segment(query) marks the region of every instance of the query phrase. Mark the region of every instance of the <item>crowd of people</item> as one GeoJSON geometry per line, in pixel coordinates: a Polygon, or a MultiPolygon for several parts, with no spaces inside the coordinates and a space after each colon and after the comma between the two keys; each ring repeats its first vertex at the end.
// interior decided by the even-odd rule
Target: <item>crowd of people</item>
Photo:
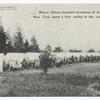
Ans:
{"type": "Polygon", "coordinates": [[[89,55],[83,56],[81,55],[78,57],[71,55],[73,56],[69,57],[59,58],[60,57],[55,58],[55,66],[60,66],[68,64],[78,63],[87,62],[96,62],[100,61],[100,56],[93,56],[95,55],[87,56],[89,55]]]}
{"type": "MultiPolygon", "coordinates": [[[[96,56],[92,55],[88,56],[90,55],[83,56],[81,55],[78,57],[72,55],[71,57],[66,57],[60,58],[62,57],[51,56],[50,60],[51,59],[53,59],[49,61],[52,61],[49,63],[52,63],[52,68],[53,66],[60,67],[64,65],[76,63],[89,62],[99,62],[100,60],[100,56],[96,56]]],[[[14,65],[10,65],[10,63],[3,62],[3,70],[4,72],[11,71],[15,71],[29,69],[39,69],[41,65],[40,60],[40,59],[32,61],[28,61],[24,59],[23,60],[21,63],[16,62],[16,64],[14,65]]]]}

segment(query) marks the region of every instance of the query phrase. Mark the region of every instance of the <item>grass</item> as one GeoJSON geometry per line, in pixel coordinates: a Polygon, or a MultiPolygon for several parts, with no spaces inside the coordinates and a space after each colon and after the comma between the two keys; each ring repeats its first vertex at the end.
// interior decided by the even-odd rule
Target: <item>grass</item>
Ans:
{"type": "Polygon", "coordinates": [[[99,68],[100,63],[93,64],[89,63],[91,64],[75,64],[68,66],[64,66],[58,69],[56,68],[49,69],[48,73],[47,75],[43,75],[40,71],[35,72],[31,70],[19,72],[11,73],[13,72],[7,73],[1,73],[2,81],[0,78],[0,96],[96,96],[96,94],[91,93],[91,90],[88,90],[88,88],[91,84],[98,83],[100,82],[100,71],[99,73],[100,68],[100,66],[99,68]]]}

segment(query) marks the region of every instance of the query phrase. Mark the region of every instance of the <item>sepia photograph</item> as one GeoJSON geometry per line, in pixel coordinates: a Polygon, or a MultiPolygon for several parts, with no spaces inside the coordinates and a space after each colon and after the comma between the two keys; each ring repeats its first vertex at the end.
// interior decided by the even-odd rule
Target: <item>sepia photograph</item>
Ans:
{"type": "Polygon", "coordinates": [[[0,97],[75,97],[73,96],[80,97],[86,97],[84,96],[92,97],[97,96],[95,97],[100,97],[100,4],[0,4],[0,97]]]}

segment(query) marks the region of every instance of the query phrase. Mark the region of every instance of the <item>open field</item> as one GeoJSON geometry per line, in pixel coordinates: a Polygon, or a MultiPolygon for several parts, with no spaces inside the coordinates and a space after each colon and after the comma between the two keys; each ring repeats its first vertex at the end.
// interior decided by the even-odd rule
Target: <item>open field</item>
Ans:
{"type": "MultiPolygon", "coordinates": [[[[92,90],[90,87],[92,84],[99,84],[100,80],[100,63],[81,63],[79,64],[75,64],[63,66],[60,68],[52,68],[48,70],[48,74],[47,75],[43,75],[41,70],[32,70],[22,71],[14,72],[4,73],[0,73],[0,96],[98,96],[100,95],[98,91],[97,93],[93,91],[92,90]]],[[[100,88],[99,86],[95,89],[99,89],[100,88]]]]}

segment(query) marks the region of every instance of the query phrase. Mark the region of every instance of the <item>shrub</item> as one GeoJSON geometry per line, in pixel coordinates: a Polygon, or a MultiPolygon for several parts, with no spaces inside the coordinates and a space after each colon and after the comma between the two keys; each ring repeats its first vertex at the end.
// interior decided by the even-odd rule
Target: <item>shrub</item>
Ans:
{"type": "Polygon", "coordinates": [[[47,74],[48,68],[52,67],[54,62],[52,58],[51,53],[47,51],[43,52],[42,52],[39,58],[40,58],[40,69],[41,67],[43,71],[46,75],[47,74]]]}

